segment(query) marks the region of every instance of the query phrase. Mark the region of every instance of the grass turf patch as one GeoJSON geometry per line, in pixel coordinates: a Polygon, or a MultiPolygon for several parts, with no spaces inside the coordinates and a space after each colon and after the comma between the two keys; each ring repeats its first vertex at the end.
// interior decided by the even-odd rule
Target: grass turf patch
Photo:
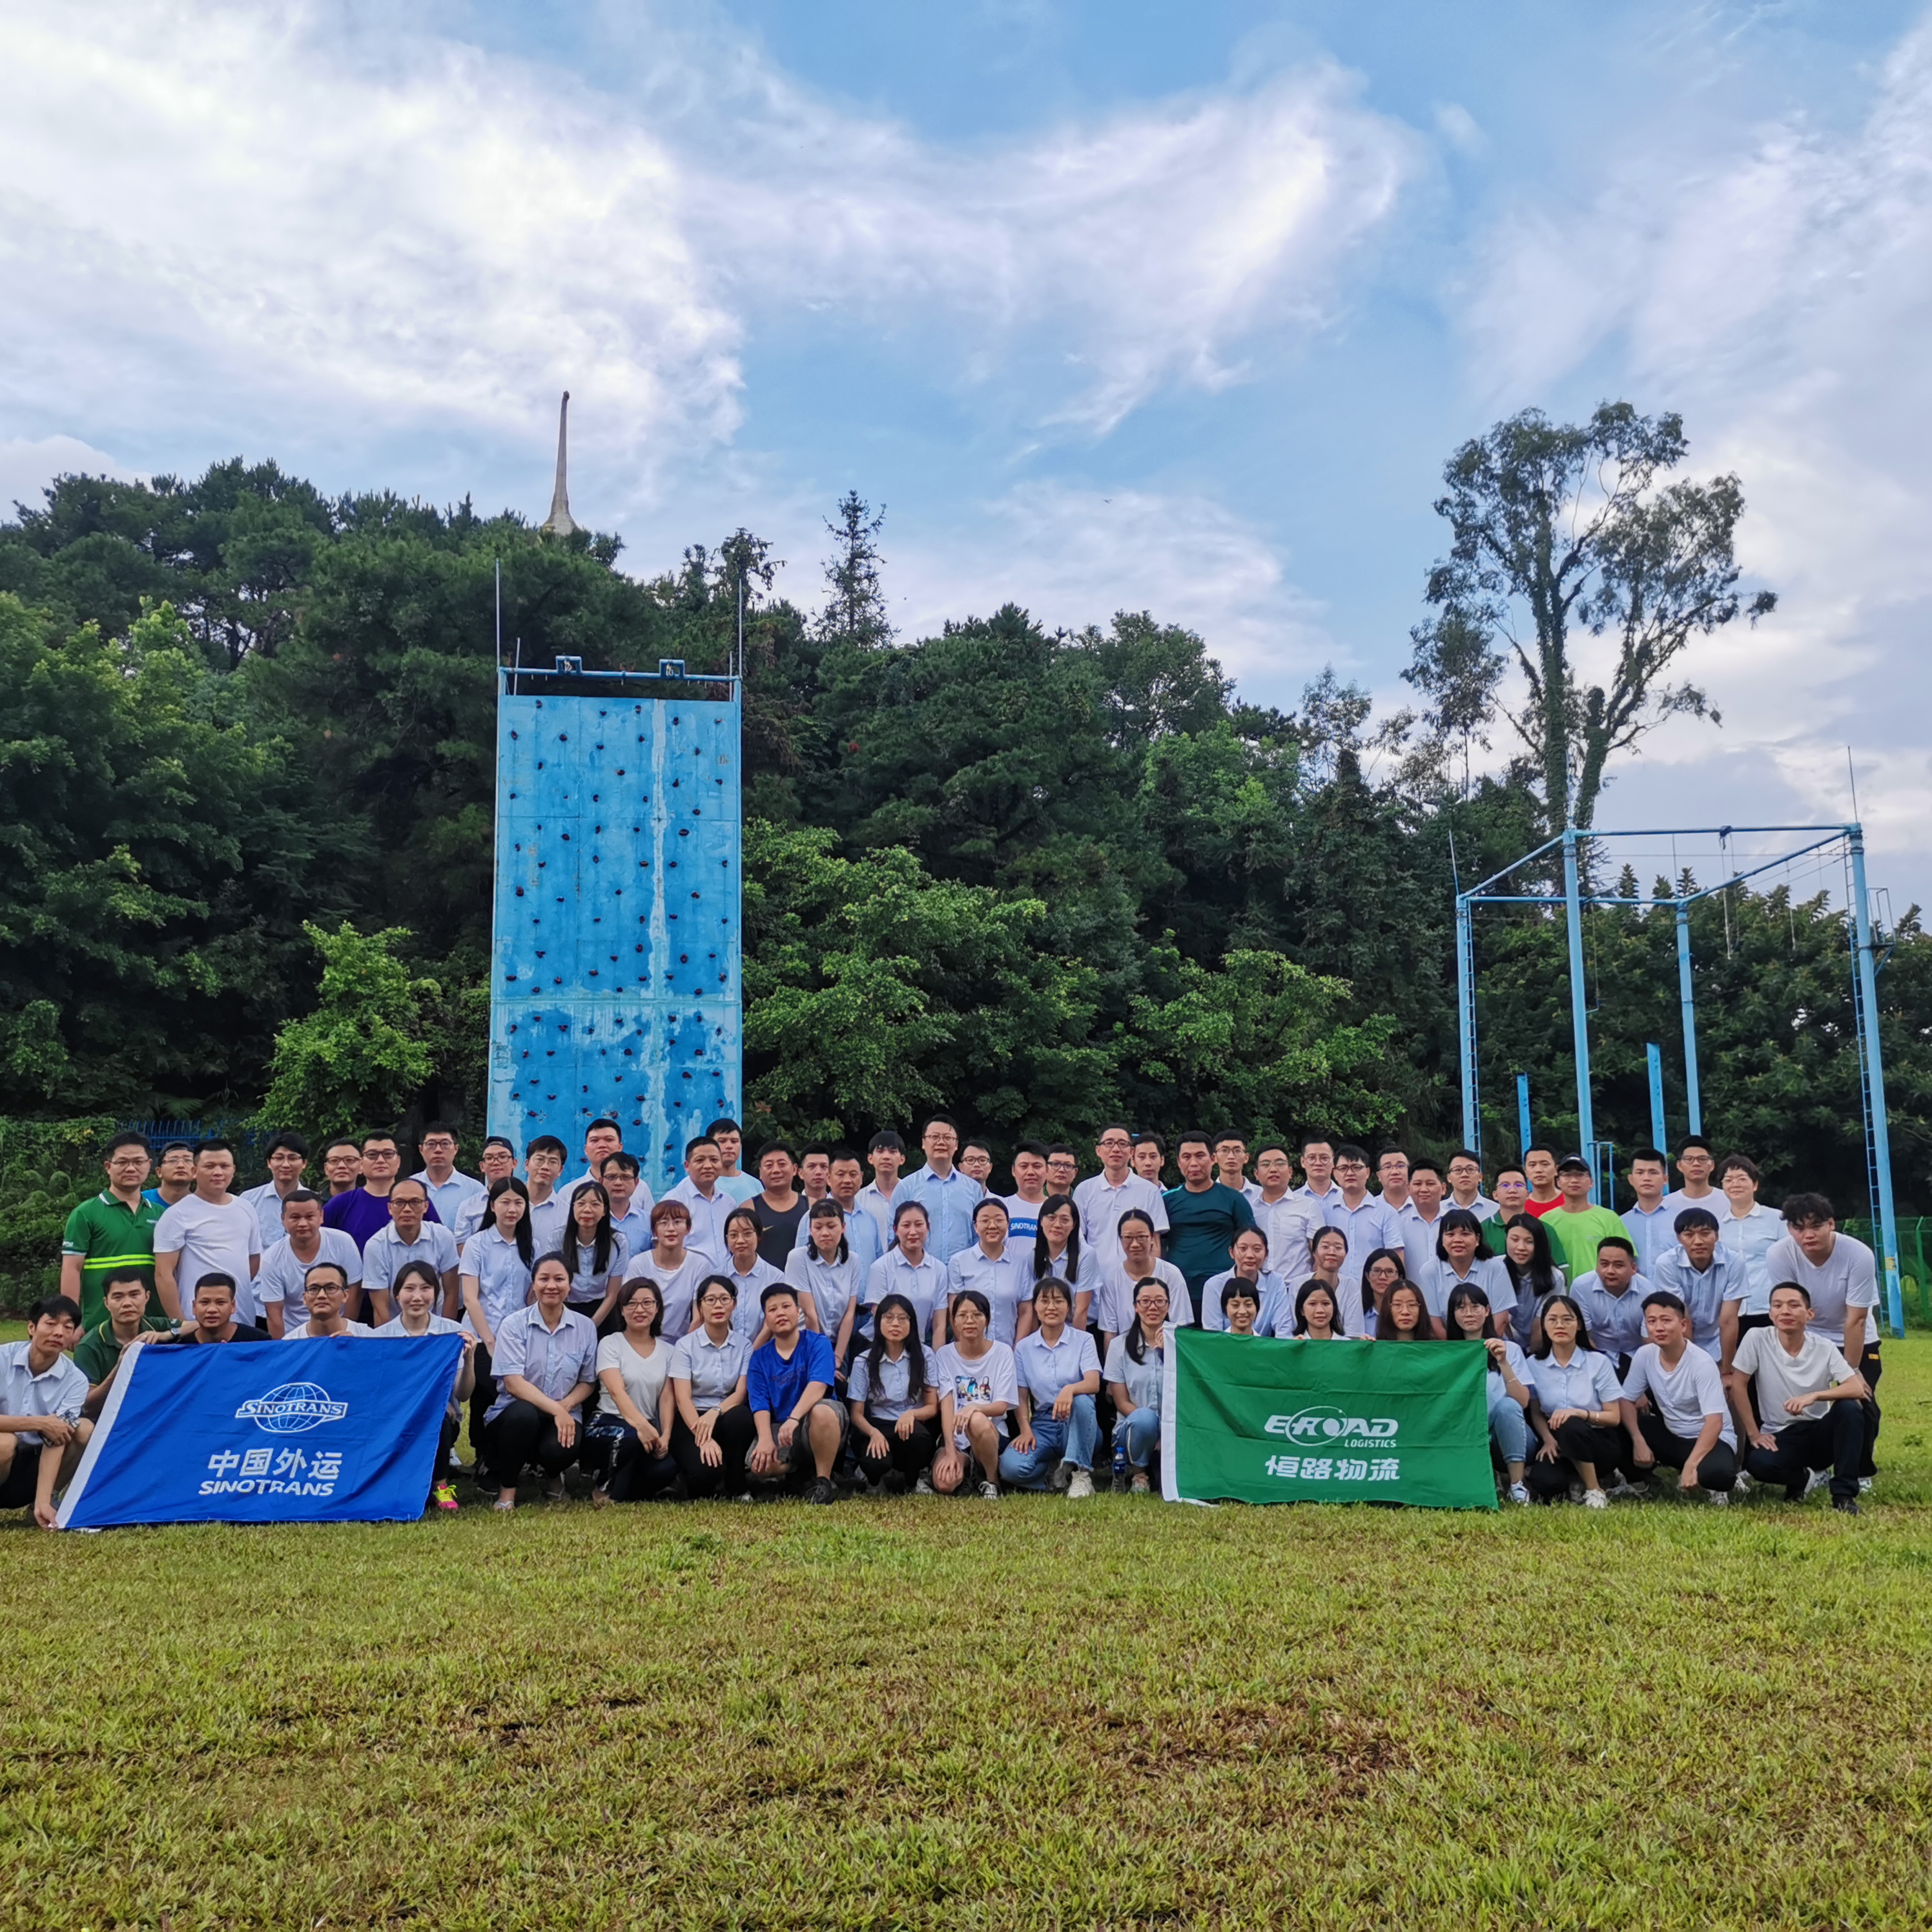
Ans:
{"type": "Polygon", "coordinates": [[[9,1925],[590,1927],[1174,1925],[1928,1926],[1932,1856],[1932,1341],[1888,1344],[1880,1484],[1859,1520],[1765,1500],[1721,1511],[1672,1496],[1642,1505],[1455,1515],[1360,1508],[1172,1509],[1138,1498],[847,1502],[835,1508],[574,1505],[394,1526],[3,1534],[12,1666],[0,1779],[0,1922],[9,1925]]]}

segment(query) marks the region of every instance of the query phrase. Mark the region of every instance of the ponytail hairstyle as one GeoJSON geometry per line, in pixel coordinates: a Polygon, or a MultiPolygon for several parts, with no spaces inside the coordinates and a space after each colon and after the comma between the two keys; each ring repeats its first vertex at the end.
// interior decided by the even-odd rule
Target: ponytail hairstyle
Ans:
{"type": "Polygon", "coordinates": [[[928,1387],[925,1356],[920,1336],[918,1314],[909,1298],[894,1291],[884,1296],[872,1311],[873,1338],[865,1356],[869,1388],[877,1388],[887,1347],[880,1321],[884,1312],[896,1305],[908,1318],[908,1334],[903,1347],[908,1366],[908,1400],[916,1403],[923,1398],[928,1387]]]}
{"type": "MultiPolygon", "coordinates": [[[[1132,1311],[1133,1318],[1124,1336],[1126,1353],[1136,1365],[1144,1364],[1146,1342],[1137,1305],[1132,1311]]],[[[1167,1286],[1158,1276],[1149,1275],[1133,1283],[1136,1304],[1141,1290],[1150,1286],[1157,1288],[1172,1305],[1167,1286]]],[[[1128,1210],[1131,1214],[1142,1210],[1128,1210]]]]}

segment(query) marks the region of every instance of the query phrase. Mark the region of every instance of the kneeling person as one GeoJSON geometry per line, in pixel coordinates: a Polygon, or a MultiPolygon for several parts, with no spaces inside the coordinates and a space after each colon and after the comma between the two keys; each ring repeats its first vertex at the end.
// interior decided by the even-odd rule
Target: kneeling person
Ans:
{"type": "Polygon", "coordinates": [[[81,1413],[89,1393],[87,1377],[67,1356],[80,1336],[80,1308],[70,1298],[55,1294],[32,1304],[27,1339],[0,1347],[0,1510],[31,1508],[36,1522],[46,1529],[56,1526],[56,1494],[74,1475],[93,1426],[81,1413]]]}
{"type": "MultiPolygon", "coordinates": [[[[1017,1488],[1037,1489],[1052,1485],[1076,1500],[1093,1495],[1092,1466],[1099,1435],[1096,1402],[1100,1382],[1100,1362],[1091,1334],[1070,1328],[1072,1292],[1064,1280],[1049,1276],[1035,1284],[1033,1303],[1038,1327],[1019,1340],[1014,1350],[1018,1390],[1018,1426],[1010,1444],[998,1458],[1000,1476],[1017,1488]]],[[[1258,1312],[1252,1282],[1237,1283],[1250,1294],[1250,1307],[1258,1312]]]]}
{"type": "Polygon", "coordinates": [[[831,1477],[846,1433],[845,1412],[833,1395],[836,1368],[832,1344],[826,1336],[802,1324],[797,1291],[788,1280],[768,1282],[760,1295],[760,1310],[771,1339],[753,1350],[746,1370],[747,1398],[757,1438],[746,1457],[746,1469],[752,1478],[795,1486],[809,1482],[807,1500],[815,1504],[830,1504],[835,1498],[831,1477]]]}
{"type": "Polygon", "coordinates": [[[1802,1500],[1811,1472],[1829,1468],[1834,1508],[1856,1515],[1858,1473],[1868,1445],[1868,1385],[1834,1344],[1807,1330],[1814,1310],[1808,1288],[1787,1281],[1773,1288],[1770,1297],[1771,1327],[1748,1330],[1740,1341],[1726,1378],[1734,1411],[1745,1436],[1745,1469],[1754,1480],[1784,1485],[1791,1501],[1802,1500]],[[1750,1405],[1753,1378],[1761,1415],[1754,1420],[1750,1405]]]}
{"type": "Polygon", "coordinates": [[[388,1294],[398,1312],[374,1331],[378,1339],[458,1334],[462,1336],[462,1359],[442,1425],[428,1505],[454,1512],[459,1505],[447,1473],[449,1458],[460,1432],[463,1406],[473,1392],[476,1375],[474,1352],[478,1337],[436,1310],[447,1293],[442,1273],[429,1261],[413,1258],[403,1263],[390,1281],[388,1294]]]}
{"type": "Polygon", "coordinates": [[[196,1287],[192,1301],[193,1325],[182,1328],[166,1342],[157,1346],[212,1345],[267,1341],[272,1339],[266,1329],[238,1321],[236,1316],[236,1290],[232,1278],[224,1273],[204,1275],[196,1287]]]}
{"type": "Polygon", "coordinates": [[[1645,1296],[1642,1307],[1648,1340],[1636,1348],[1622,1384],[1622,1421],[1632,1443],[1634,1466],[1640,1476],[1658,1462],[1678,1470],[1680,1489],[1702,1488],[1714,1504],[1726,1503],[1738,1474],[1736,1443],[1716,1361],[1704,1348],[1693,1346],[1693,1324],[1684,1300],[1672,1292],[1659,1290],[1645,1296]],[[1647,1396],[1649,1406],[1640,1410],[1638,1404],[1647,1396]]]}

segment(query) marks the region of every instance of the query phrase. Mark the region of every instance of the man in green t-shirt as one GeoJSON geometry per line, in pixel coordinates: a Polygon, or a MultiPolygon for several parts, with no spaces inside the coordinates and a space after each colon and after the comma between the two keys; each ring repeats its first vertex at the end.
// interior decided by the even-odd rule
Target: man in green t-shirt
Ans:
{"type": "Polygon", "coordinates": [[[1163,1257],[1180,1270],[1186,1281],[1198,1324],[1204,1285],[1210,1276],[1225,1270],[1231,1244],[1236,1234],[1255,1226],[1254,1215],[1244,1196],[1214,1178],[1212,1148],[1206,1135],[1191,1132],[1183,1135],[1178,1144],[1176,1160],[1184,1178],[1181,1185],[1163,1194],[1168,1225],[1162,1244],[1163,1257]]]}
{"type": "Polygon", "coordinates": [[[103,1288],[108,1271],[128,1268],[137,1273],[152,1293],[153,1285],[153,1234],[164,1209],[142,1196],[152,1151],[145,1136],[130,1131],[116,1134],[108,1144],[103,1163],[108,1186],[81,1203],[70,1214],[64,1232],[60,1291],[80,1306],[83,1331],[93,1330],[107,1318],[103,1288]]]}
{"type": "Polygon", "coordinates": [[[1631,1239],[1627,1225],[1611,1208],[1592,1206],[1588,1198],[1593,1182],[1588,1165],[1578,1155],[1570,1155],[1560,1162],[1556,1175],[1562,1204],[1541,1216],[1568,1280],[1574,1282],[1595,1270],[1598,1245],[1606,1236],[1618,1236],[1628,1243],[1631,1239]]]}
{"type": "Polygon", "coordinates": [[[150,1312],[151,1294],[138,1269],[123,1266],[107,1270],[103,1289],[107,1318],[84,1334],[73,1351],[74,1364],[86,1375],[90,1388],[82,1413],[98,1417],[126,1348],[140,1336],[170,1334],[176,1326],[164,1315],[150,1312]]]}

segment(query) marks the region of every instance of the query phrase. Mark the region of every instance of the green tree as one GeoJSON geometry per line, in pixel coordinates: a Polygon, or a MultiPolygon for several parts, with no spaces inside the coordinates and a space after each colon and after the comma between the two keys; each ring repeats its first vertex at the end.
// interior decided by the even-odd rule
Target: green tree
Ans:
{"type": "Polygon", "coordinates": [[[1591,824],[1610,760],[1675,715],[1718,718],[1698,686],[1665,680],[1691,642],[1745,615],[1752,624],[1776,608],[1774,592],[1740,593],[1733,537],[1744,505],[1738,477],[1661,483],[1688,449],[1678,415],[1646,417],[1622,403],[1601,405],[1585,424],[1556,425],[1534,409],[1508,418],[1456,450],[1444,470],[1448,490],[1434,506],[1452,527],[1450,554],[1431,569],[1424,594],[1438,614],[1416,630],[1410,679],[1432,698],[1432,718],[1444,735],[1466,738],[1501,709],[1530,755],[1550,831],[1591,824]],[[1575,660],[1573,646],[1580,637],[1610,640],[1615,662],[1606,682],[1593,682],[1575,660]],[[1504,699],[1494,639],[1506,640],[1525,682],[1522,702],[1504,699]]]}
{"type": "Polygon", "coordinates": [[[318,1000],[314,1009],[283,1028],[274,1043],[272,1078],[261,1109],[264,1122],[277,1126],[297,1124],[316,1136],[350,1133],[400,1120],[436,1071],[435,1054],[426,1034],[424,1006],[442,998],[436,982],[411,979],[395,948],[410,935],[395,928],[364,934],[345,921],[334,934],[311,923],[304,928],[323,962],[318,1000]]]}

